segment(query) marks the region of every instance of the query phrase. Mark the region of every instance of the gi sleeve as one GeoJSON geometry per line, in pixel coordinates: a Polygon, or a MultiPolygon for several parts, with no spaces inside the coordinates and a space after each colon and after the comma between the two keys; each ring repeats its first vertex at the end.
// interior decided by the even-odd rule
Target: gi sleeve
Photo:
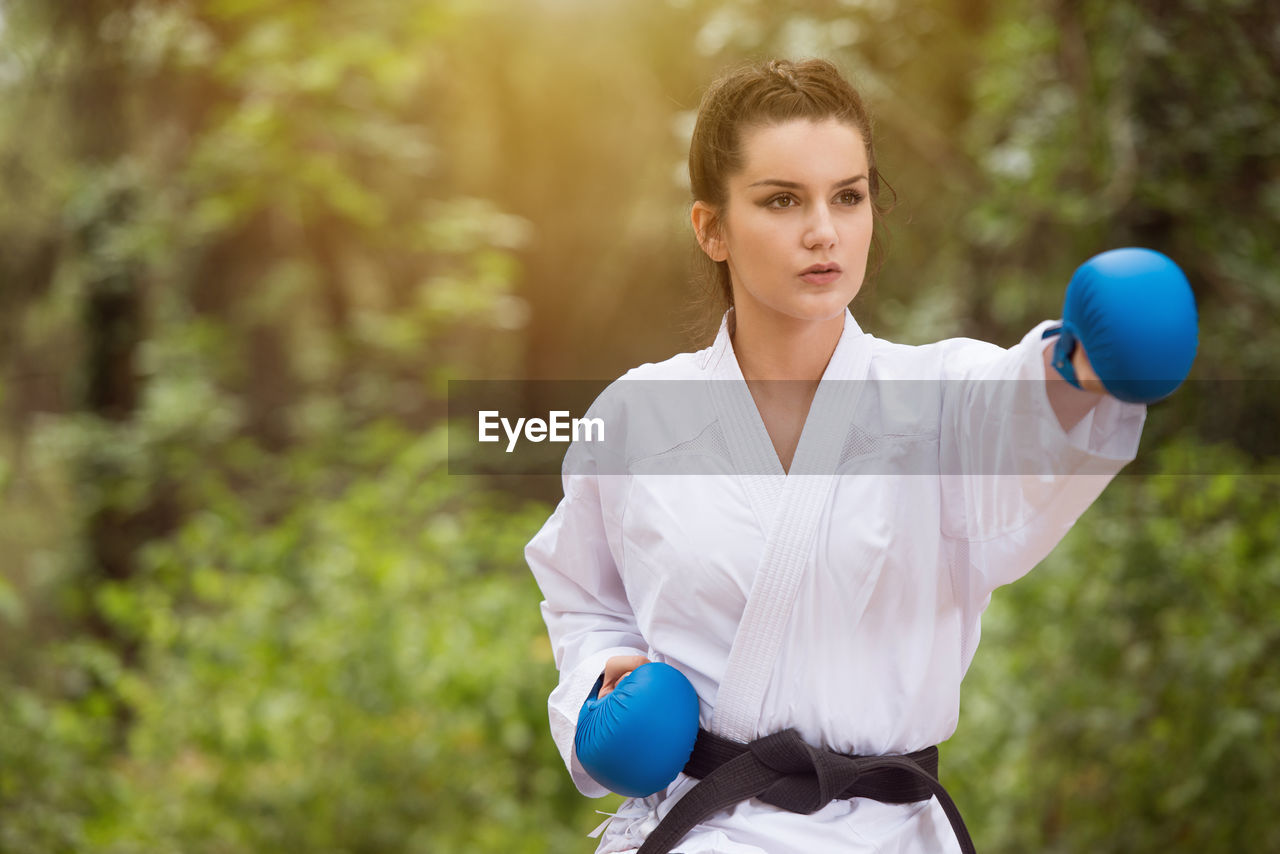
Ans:
{"type": "Polygon", "coordinates": [[[1121,468],[1135,457],[1146,413],[1145,405],[1126,403],[1106,395],[1070,432],[1063,430],[1047,398],[1043,352],[1057,339],[1041,337],[1056,321],[1044,321],[1008,350],[960,338],[946,357],[939,449],[942,480],[942,531],[964,557],[956,580],[959,593],[981,612],[994,588],[1020,578],[1041,562],[1121,468]]]}
{"type": "Polygon", "coordinates": [[[563,478],[564,496],[551,517],[525,548],[525,557],[544,596],[541,606],[560,675],[559,683],[549,697],[548,710],[552,735],[578,790],[588,797],[602,797],[609,792],[586,773],[575,754],[574,739],[579,711],[610,656],[647,655],[648,647],[638,628],[611,550],[601,497],[601,483],[612,478],[566,472],[563,478]]]}

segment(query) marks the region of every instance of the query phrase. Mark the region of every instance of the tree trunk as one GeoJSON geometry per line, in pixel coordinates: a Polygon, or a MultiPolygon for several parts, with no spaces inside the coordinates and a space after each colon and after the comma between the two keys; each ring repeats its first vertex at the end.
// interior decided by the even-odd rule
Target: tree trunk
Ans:
{"type": "MultiPolygon", "coordinates": [[[[115,425],[133,420],[143,391],[135,360],[144,335],[143,276],[139,260],[107,251],[106,245],[133,215],[135,190],[112,177],[114,166],[128,153],[131,137],[126,106],[126,68],[118,46],[101,38],[109,16],[126,14],[131,4],[120,0],[86,0],[62,6],[54,21],[79,59],[70,79],[67,124],[77,155],[91,181],[102,181],[108,188],[73,237],[73,247],[85,276],[81,317],[83,348],[78,408],[115,425]]],[[[141,510],[117,506],[110,498],[124,474],[114,470],[100,450],[92,447],[81,461],[80,480],[94,487],[88,493],[97,496],[85,510],[84,534],[88,555],[88,592],[104,581],[126,581],[135,574],[138,550],[149,535],[152,500],[142,502],[141,510]]],[[[89,629],[118,649],[127,662],[133,658],[136,645],[95,606],[91,592],[86,607],[89,629]]]]}

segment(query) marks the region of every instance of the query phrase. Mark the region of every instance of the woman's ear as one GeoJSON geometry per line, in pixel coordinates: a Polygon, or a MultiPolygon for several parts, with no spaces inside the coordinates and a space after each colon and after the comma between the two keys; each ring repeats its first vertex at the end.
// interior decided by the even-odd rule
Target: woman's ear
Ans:
{"type": "Polygon", "coordinates": [[[714,261],[718,262],[727,260],[728,254],[725,248],[720,226],[719,215],[712,207],[701,201],[695,201],[691,213],[691,219],[696,238],[703,251],[714,261]]]}

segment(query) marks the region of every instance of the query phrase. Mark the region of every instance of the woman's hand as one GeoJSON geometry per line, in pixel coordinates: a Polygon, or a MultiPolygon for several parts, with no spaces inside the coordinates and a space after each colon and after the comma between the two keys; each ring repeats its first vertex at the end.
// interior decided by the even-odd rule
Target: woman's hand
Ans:
{"type": "Polygon", "coordinates": [[[632,655],[628,656],[615,656],[608,659],[605,666],[603,683],[597,695],[598,699],[602,699],[615,688],[622,679],[633,670],[649,662],[648,657],[641,655],[632,655]]]}
{"type": "Polygon", "coordinates": [[[1101,391],[1081,370],[1083,364],[1105,384],[1105,393],[1125,402],[1150,404],[1169,396],[1187,378],[1198,347],[1198,321],[1194,295],[1185,274],[1170,258],[1152,250],[1130,247],[1099,253],[1086,261],[1074,272],[1065,294],[1060,335],[1054,347],[1057,364],[1062,365],[1071,347],[1070,365],[1080,389],[1101,391]],[[1089,343],[1089,355],[1082,353],[1085,340],[1089,343]]]}
{"type": "Polygon", "coordinates": [[[695,689],[686,677],[669,664],[651,662],[643,655],[611,657],[606,664],[608,692],[602,690],[585,700],[580,710],[574,737],[574,750],[584,770],[597,782],[612,791],[631,797],[646,797],[669,786],[689,760],[698,733],[700,704],[695,689]]]}

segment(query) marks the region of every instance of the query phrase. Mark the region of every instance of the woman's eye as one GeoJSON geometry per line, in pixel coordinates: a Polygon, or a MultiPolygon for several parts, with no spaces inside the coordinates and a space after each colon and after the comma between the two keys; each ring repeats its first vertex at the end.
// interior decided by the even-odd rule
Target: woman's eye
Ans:
{"type": "Polygon", "coordinates": [[[770,207],[781,208],[788,208],[795,206],[795,198],[785,195],[781,195],[770,198],[765,204],[770,207]]]}
{"type": "Polygon", "coordinates": [[[840,203],[848,205],[855,205],[863,200],[863,195],[855,191],[849,190],[841,193],[838,198],[839,198],[840,203]]]}

